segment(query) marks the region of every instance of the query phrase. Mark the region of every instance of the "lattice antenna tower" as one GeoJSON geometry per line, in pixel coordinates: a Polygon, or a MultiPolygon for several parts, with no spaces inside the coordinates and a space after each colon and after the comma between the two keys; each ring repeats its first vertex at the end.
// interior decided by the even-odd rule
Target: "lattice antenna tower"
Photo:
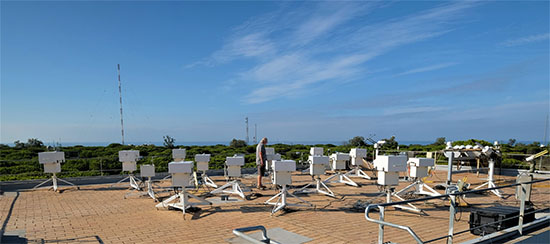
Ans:
{"type": "Polygon", "coordinates": [[[123,146],[125,144],[124,139],[124,129],[123,116],[122,97],[121,85],[120,72],[120,64],[117,64],[118,85],[119,94],[120,108],[120,112],[121,130],[122,142],[123,146]]]}

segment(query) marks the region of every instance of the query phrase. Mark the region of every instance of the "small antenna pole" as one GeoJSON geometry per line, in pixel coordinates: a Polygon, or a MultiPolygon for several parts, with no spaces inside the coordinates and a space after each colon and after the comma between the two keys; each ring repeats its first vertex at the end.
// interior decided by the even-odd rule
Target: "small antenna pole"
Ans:
{"type": "Polygon", "coordinates": [[[246,143],[249,144],[249,137],[248,122],[248,117],[245,117],[246,129],[246,143]]]}
{"type": "Polygon", "coordinates": [[[258,143],[257,140],[257,124],[254,124],[254,143],[257,144],[258,143]]]}
{"type": "Polygon", "coordinates": [[[124,145],[125,144],[124,139],[124,133],[123,116],[122,99],[121,85],[120,72],[120,64],[117,64],[118,83],[119,94],[120,108],[120,113],[121,127],[122,145],[124,145]]]}

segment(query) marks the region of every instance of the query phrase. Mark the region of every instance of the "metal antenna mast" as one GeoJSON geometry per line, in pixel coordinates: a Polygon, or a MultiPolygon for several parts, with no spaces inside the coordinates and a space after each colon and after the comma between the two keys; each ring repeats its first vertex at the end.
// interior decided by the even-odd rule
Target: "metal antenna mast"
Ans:
{"type": "Polygon", "coordinates": [[[120,72],[120,64],[117,64],[118,83],[119,94],[120,102],[120,110],[121,128],[122,142],[123,146],[125,144],[124,139],[124,134],[123,117],[122,99],[121,85],[120,72]]]}
{"type": "Polygon", "coordinates": [[[248,117],[245,117],[246,129],[246,143],[249,144],[249,138],[248,123],[248,117]]]}
{"type": "Polygon", "coordinates": [[[254,124],[254,143],[257,144],[258,143],[257,140],[257,124],[254,124]]]}

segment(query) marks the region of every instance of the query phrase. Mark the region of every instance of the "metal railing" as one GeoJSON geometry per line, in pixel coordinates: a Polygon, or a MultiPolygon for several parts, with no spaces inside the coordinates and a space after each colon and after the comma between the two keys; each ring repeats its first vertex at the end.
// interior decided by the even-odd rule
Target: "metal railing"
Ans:
{"type": "Polygon", "coordinates": [[[265,243],[280,244],[277,242],[269,239],[267,235],[267,231],[264,226],[253,226],[251,227],[246,227],[235,229],[233,230],[233,234],[249,242],[256,244],[267,244],[265,243]],[[261,229],[262,233],[262,240],[258,240],[244,233],[245,232],[256,231],[261,229]]]}
{"type": "MultiPolygon", "coordinates": [[[[365,210],[365,217],[367,221],[375,223],[379,225],[378,243],[380,244],[384,243],[384,226],[387,226],[407,231],[417,243],[427,243],[442,239],[447,238],[447,243],[453,243],[453,239],[455,235],[464,233],[470,231],[471,229],[455,233],[454,228],[455,216],[457,208],[456,197],[468,194],[478,193],[505,188],[517,186],[521,186],[520,203],[520,210],[519,217],[514,215],[514,218],[518,217],[518,230],[520,234],[523,234],[523,222],[525,213],[527,185],[530,185],[541,182],[550,181],[550,179],[543,179],[539,180],[535,180],[528,182],[523,182],[483,189],[466,191],[456,191],[446,194],[402,201],[368,205],[365,210]],[[384,221],[384,208],[393,205],[400,205],[414,202],[425,201],[435,199],[440,199],[443,198],[450,198],[449,217],[449,230],[447,235],[427,241],[423,241],[410,227],[391,223],[384,221]],[[373,209],[379,209],[379,219],[374,219],[368,216],[373,209]]],[[[475,228],[481,228],[492,224],[494,223],[488,223],[475,228]]],[[[493,222],[496,223],[504,221],[509,219],[506,219],[493,222]]]]}

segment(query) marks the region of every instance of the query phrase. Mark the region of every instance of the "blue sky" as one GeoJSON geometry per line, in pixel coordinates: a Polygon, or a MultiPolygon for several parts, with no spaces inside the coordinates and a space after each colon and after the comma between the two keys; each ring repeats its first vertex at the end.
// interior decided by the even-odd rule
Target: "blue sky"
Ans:
{"type": "Polygon", "coordinates": [[[254,2],[184,2],[180,1],[160,2],[17,2],[1,1],[1,143],[37,138],[47,142],[120,142],[120,128],[116,64],[121,63],[126,141],[162,141],[162,135],[170,135],[178,141],[224,141],[245,137],[244,117],[249,116],[251,137],[254,123],[258,124],[258,136],[283,141],[342,141],[358,135],[376,134],[375,139],[396,136],[398,140],[433,140],[442,136],[453,140],[474,138],[503,140],[510,138],[541,141],[544,136],[545,119],[550,109],[549,72],[549,1],[511,2],[442,2],[438,1],[406,2],[280,2],[276,1],[254,2]]]}

